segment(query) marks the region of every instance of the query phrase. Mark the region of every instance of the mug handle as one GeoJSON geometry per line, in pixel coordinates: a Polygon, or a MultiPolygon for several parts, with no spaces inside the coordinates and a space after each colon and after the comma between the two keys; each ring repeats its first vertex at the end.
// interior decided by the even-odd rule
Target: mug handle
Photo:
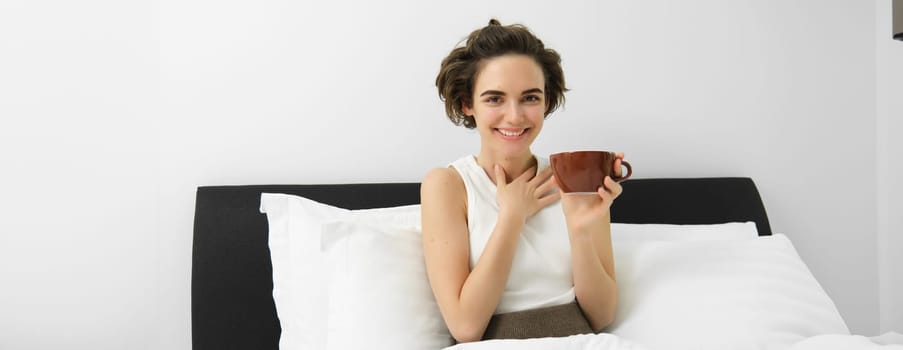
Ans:
{"type": "Polygon", "coordinates": [[[627,174],[617,178],[613,178],[616,182],[620,182],[628,179],[632,174],[632,168],[629,162],[622,160],[622,162],[621,162],[623,166],[626,166],[627,170],[627,174]]]}

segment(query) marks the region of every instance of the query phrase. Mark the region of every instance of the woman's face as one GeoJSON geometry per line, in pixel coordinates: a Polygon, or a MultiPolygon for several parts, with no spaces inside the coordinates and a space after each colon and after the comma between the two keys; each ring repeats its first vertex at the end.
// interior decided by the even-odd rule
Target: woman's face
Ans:
{"type": "Polygon", "coordinates": [[[483,61],[474,86],[473,106],[463,106],[462,110],[466,114],[474,116],[477,130],[480,134],[483,149],[503,157],[521,155],[525,152],[530,153],[529,148],[541,130],[547,105],[545,98],[544,77],[541,67],[531,58],[523,55],[506,55],[483,61]]]}

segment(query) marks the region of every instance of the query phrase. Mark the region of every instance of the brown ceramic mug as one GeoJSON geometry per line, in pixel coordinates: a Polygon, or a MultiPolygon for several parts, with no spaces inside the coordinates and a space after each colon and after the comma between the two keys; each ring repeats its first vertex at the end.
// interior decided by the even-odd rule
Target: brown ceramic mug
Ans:
{"type": "Polygon", "coordinates": [[[566,193],[595,193],[603,183],[605,176],[610,176],[613,180],[620,182],[629,178],[632,173],[631,165],[622,159],[621,164],[626,167],[626,175],[616,176],[614,165],[616,158],[616,153],[607,151],[575,151],[551,154],[550,161],[554,175],[561,190],[566,193]]]}

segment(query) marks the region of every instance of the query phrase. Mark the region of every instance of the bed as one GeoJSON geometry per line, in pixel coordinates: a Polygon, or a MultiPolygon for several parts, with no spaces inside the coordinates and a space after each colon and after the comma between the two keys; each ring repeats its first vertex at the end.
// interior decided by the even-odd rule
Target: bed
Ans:
{"type": "MultiPolygon", "coordinates": [[[[278,349],[283,332],[275,301],[272,244],[269,237],[267,216],[261,213],[261,194],[270,193],[301,197],[327,205],[353,210],[417,205],[419,201],[419,183],[370,183],[362,184],[283,185],[203,186],[197,189],[193,244],[191,308],[193,349],[278,349]]],[[[612,208],[612,222],[627,225],[659,224],[680,225],[708,225],[736,222],[751,223],[760,237],[771,237],[772,232],[761,197],[751,178],[662,178],[658,179],[634,179],[623,182],[624,192],[612,208]]],[[[828,298],[831,309],[824,312],[838,334],[848,333],[839,316],[828,298]]],[[[546,343],[522,344],[501,341],[494,343],[472,345],[493,348],[515,345],[519,348],[560,346],[546,343]]],[[[646,256],[653,256],[670,245],[637,245],[646,256]]],[[[818,329],[808,329],[797,340],[825,332],[818,329]]],[[[602,348],[598,342],[611,340],[584,338],[576,340],[595,344],[594,348],[602,348]]],[[[713,251],[708,246],[696,245],[699,252],[713,251]]],[[[747,322],[759,322],[752,318],[747,322]]]]}

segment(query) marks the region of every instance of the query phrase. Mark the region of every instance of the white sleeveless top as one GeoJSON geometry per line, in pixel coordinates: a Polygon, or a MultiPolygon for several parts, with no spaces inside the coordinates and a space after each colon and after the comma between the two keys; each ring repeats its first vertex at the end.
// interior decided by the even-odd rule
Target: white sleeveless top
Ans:
{"type": "MultiPolygon", "coordinates": [[[[569,240],[566,223],[559,201],[542,209],[527,220],[518,240],[509,277],[500,301],[494,313],[498,314],[569,303],[575,300],[569,240]]],[[[485,247],[496,225],[499,212],[496,196],[496,187],[483,169],[478,164],[474,156],[466,156],[451,164],[462,177],[467,193],[467,218],[470,246],[470,265],[471,269],[475,266],[485,247]]],[[[539,170],[549,166],[548,159],[536,156],[539,170]]]]}

